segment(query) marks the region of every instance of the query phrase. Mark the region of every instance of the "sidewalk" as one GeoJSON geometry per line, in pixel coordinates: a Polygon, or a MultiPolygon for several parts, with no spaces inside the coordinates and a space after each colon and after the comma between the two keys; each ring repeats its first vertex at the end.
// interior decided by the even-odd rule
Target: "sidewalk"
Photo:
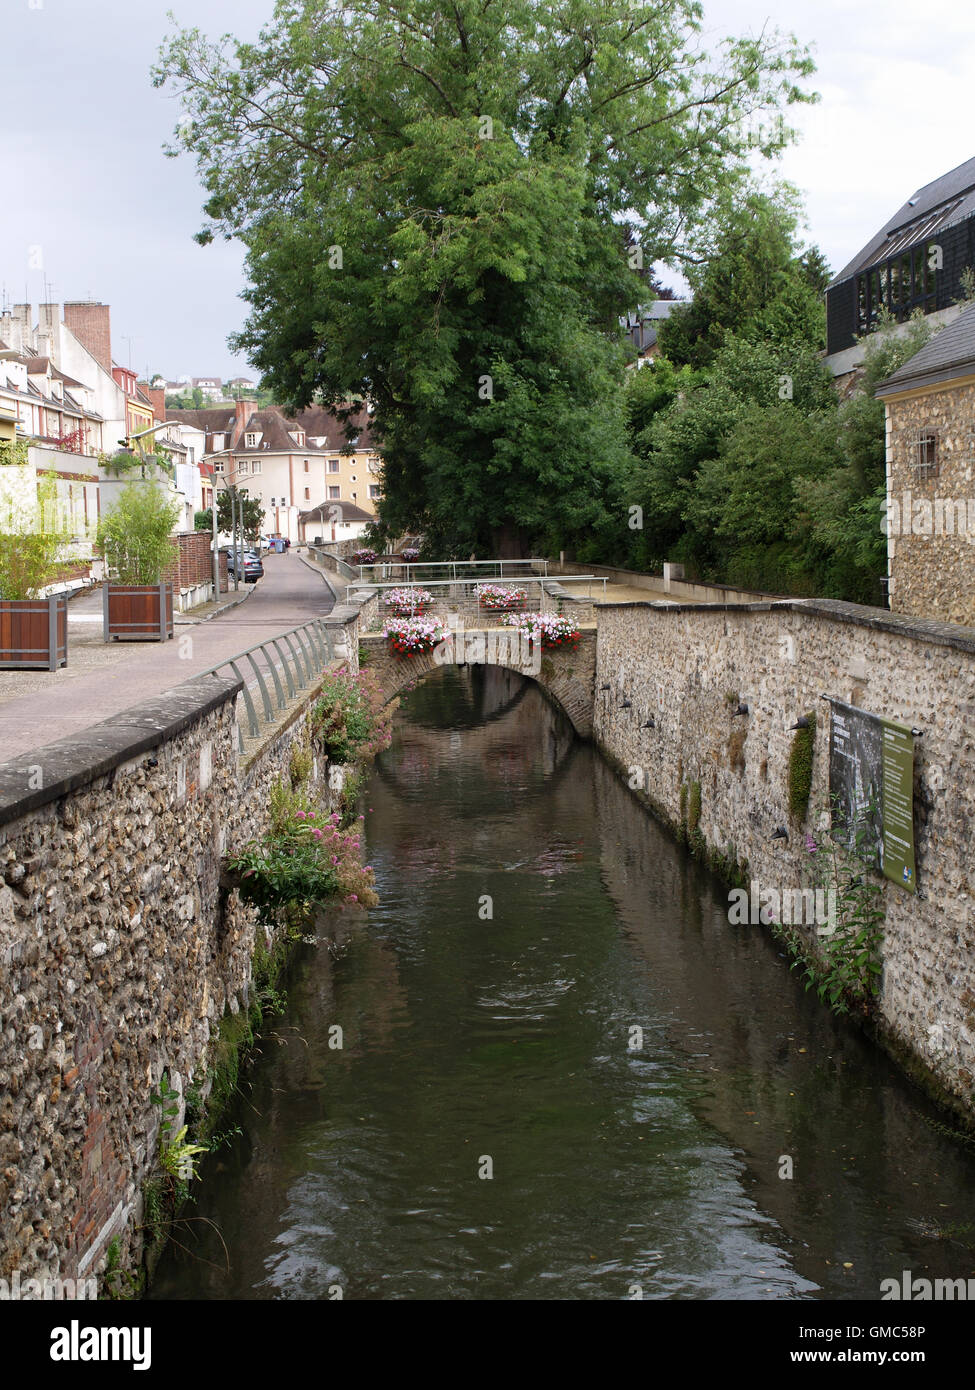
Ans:
{"type": "MultiPolygon", "coordinates": [[[[85,595],[69,605],[68,666],[58,671],[0,671],[0,763],[120,713],[187,680],[194,675],[274,635],[331,612],[335,597],[319,573],[288,552],[265,557],[265,575],[244,603],[224,602],[210,621],[178,623],[174,638],[166,643],[103,642],[100,592],[85,595]]],[[[240,598],[232,592],[223,599],[240,598]]]]}

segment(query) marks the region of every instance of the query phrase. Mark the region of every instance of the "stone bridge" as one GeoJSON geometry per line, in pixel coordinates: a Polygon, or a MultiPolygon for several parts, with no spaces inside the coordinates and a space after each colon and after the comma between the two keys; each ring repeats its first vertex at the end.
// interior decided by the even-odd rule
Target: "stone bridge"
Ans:
{"type": "Polygon", "coordinates": [[[596,654],[596,629],[594,625],[580,626],[580,639],[576,649],[542,650],[538,645],[530,644],[516,629],[490,628],[457,630],[430,653],[405,658],[390,651],[388,640],[378,633],[360,636],[360,661],[376,672],[383,691],[389,700],[411,687],[420,679],[446,665],[490,665],[517,672],[534,680],[558,708],[564,712],[578,735],[587,739],[592,737],[596,654]]]}

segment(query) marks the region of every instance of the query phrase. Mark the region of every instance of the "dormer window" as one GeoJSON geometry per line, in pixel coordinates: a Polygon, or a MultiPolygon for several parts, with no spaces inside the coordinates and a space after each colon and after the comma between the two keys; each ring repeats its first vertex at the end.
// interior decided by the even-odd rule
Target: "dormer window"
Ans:
{"type": "Polygon", "coordinates": [[[218,452],[224,448],[225,438],[224,434],[215,434],[213,437],[213,451],[218,452]]]}
{"type": "Polygon", "coordinates": [[[258,444],[259,435],[255,432],[246,433],[245,440],[245,444],[247,448],[256,448],[258,444]]]}

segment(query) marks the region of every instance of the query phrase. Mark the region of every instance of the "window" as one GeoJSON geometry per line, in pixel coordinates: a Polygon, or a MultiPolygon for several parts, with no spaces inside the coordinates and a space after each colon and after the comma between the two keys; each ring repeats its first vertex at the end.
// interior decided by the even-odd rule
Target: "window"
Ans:
{"type": "Polygon", "coordinates": [[[258,435],[255,433],[248,433],[245,438],[246,447],[251,448],[257,447],[258,441],[258,435]]]}
{"type": "Polygon", "coordinates": [[[338,486],[330,486],[328,490],[330,500],[331,499],[338,499],[341,495],[341,488],[338,486]]]}
{"type": "Polygon", "coordinates": [[[351,497],[354,502],[357,498],[357,494],[354,490],[351,494],[351,497]]]}
{"type": "Polygon", "coordinates": [[[369,497],[373,499],[379,498],[381,491],[380,487],[377,485],[369,485],[369,497]]]}
{"type": "Polygon", "coordinates": [[[310,465],[307,459],[304,462],[304,472],[309,472],[310,465]]]}
{"type": "Polygon", "coordinates": [[[310,488],[306,487],[304,490],[304,496],[305,500],[310,500],[310,488]]]}
{"type": "Polygon", "coordinates": [[[913,472],[916,480],[923,480],[935,477],[939,474],[938,445],[938,438],[937,431],[932,429],[922,429],[918,433],[914,446],[914,453],[913,472]]]}
{"type": "Polygon", "coordinates": [[[238,474],[245,475],[249,472],[249,462],[246,460],[239,460],[237,467],[238,474]]]}
{"type": "Polygon", "coordinates": [[[215,475],[223,475],[226,471],[226,465],[225,461],[216,461],[213,466],[215,475]]]}
{"type": "Polygon", "coordinates": [[[340,467],[340,462],[338,458],[333,458],[328,460],[328,468],[330,473],[338,472],[340,467]]]}
{"type": "Polygon", "coordinates": [[[262,464],[261,460],[256,459],[250,461],[250,470],[252,474],[258,474],[262,472],[262,464]]]}
{"type": "Polygon", "coordinates": [[[224,434],[215,434],[213,437],[213,448],[214,452],[219,452],[224,448],[225,438],[224,434]]]}

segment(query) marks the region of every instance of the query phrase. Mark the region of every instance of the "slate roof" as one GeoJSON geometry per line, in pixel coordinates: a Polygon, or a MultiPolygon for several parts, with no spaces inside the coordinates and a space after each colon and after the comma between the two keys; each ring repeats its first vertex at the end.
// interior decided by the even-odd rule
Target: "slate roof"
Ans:
{"type": "Polygon", "coordinates": [[[373,514],[366,511],[354,503],[340,499],[329,499],[323,501],[319,506],[299,513],[299,521],[303,522],[315,520],[321,521],[323,516],[328,520],[328,513],[330,508],[337,508],[341,510],[341,520],[351,522],[375,521],[373,514]]]}
{"type": "Polygon", "coordinates": [[[943,328],[912,357],[876,388],[876,395],[881,396],[892,394],[915,385],[935,384],[962,375],[975,374],[975,304],[971,304],[948,326],[943,328]]]}
{"type": "Polygon", "coordinates": [[[323,437],[326,442],[322,445],[323,449],[335,452],[348,447],[347,429],[351,429],[353,437],[358,437],[357,449],[368,450],[376,447],[371,434],[371,418],[367,409],[363,406],[350,419],[346,427],[332,411],[319,406],[312,406],[301,411],[296,418],[298,425],[304,429],[309,438],[323,437]]]}
{"type": "Polygon", "coordinates": [[[935,232],[975,215],[975,157],[918,189],[848,264],[830,282],[830,288],[935,232]]]}

